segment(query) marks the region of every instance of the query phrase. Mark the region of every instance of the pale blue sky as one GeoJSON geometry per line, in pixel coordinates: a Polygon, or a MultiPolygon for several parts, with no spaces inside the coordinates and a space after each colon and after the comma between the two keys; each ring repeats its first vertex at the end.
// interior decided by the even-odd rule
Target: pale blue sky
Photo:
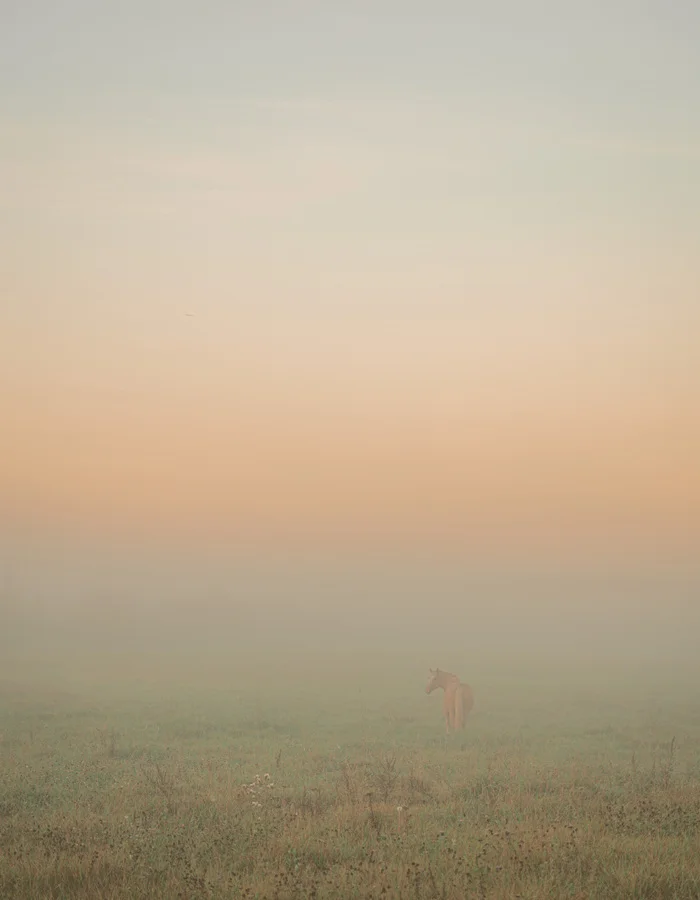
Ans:
{"type": "MultiPolygon", "coordinates": [[[[421,306],[433,284],[429,305],[514,299],[499,270],[510,268],[527,297],[526,259],[541,293],[543,266],[558,256],[567,272],[551,271],[550,291],[570,302],[614,288],[619,303],[659,291],[671,272],[683,296],[697,288],[696,258],[700,234],[700,11],[655,3],[532,4],[304,3],[199,4],[16,2],[1,13],[0,134],[5,198],[1,222],[3,242],[17,252],[10,279],[34,297],[36,253],[73,299],[101,282],[110,262],[95,271],[77,255],[121,258],[146,290],[172,291],[185,306],[188,292],[214,298],[216,284],[227,303],[342,305],[364,293],[370,306],[421,306]]],[[[111,271],[114,292],[143,304],[144,296],[121,274],[111,271]]]]}

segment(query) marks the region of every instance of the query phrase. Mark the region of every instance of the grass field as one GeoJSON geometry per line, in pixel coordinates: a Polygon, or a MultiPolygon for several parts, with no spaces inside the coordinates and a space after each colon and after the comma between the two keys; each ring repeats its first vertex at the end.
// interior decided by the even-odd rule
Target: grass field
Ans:
{"type": "Polygon", "coordinates": [[[83,659],[52,670],[48,663],[3,664],[0,682],[0,896],[4,898],[300,898],[313,897],[438,898],[699,898],[700,888],[700,685],[689,676],[578,670],[463,666],[459,674],[473,684],[477,704],[464,733],[444,739],[440,695],[425,696],[426,664],[449,666],[448,661],[409,659],[407,654],[390,665],[378,658],[297,661],[269,668],[249,663],[153,663],[151,670],[126,660],[83,659]]]}

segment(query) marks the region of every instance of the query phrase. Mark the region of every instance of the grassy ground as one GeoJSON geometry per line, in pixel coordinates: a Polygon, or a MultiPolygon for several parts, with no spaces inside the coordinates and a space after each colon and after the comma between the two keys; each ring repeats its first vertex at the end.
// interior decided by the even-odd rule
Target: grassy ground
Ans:
{"type": "Polygon", "coordinates": [[[473,683],[478,703],[465,732],[446,741],[442,732],[441,695],[425,696],[422,661],[404,660],[385,670],[380,661],[329,668],[332,675],[316,683],[317,663],[261,671],[254,665],[204,670],[193,661],[171,672],[156,664],[150,673],[122,660],[113,670],[104,659],[53,670],[3,665],[0,674],[0,898],[297,898],[316,897],[435,898],[700,898],[700,710],[698,684],[652,678],[625,681],[612,671],[595,675],[548,672],[458,672],[473,683]]]}

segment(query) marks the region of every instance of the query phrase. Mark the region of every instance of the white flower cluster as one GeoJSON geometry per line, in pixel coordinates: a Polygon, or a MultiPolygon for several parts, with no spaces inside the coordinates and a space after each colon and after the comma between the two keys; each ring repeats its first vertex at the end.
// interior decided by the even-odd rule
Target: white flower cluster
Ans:
{"type": "MultiPolygon", "coordinates": [[[[256,775],[252,783],[245,785],[246,792],[255,798],[262,795],[265,789],[270,789],[274,787],[274,782],[271,781],[271,777],[269,773],[266,773],[262,776],[256,775]]],[[[262,803],[256,799],[252,799],[252,806],[258,808],[262,806],[262,803]]]]}

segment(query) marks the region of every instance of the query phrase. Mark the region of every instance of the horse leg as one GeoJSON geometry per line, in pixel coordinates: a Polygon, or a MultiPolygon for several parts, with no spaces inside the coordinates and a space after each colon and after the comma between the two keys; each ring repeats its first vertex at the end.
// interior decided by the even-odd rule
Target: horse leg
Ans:
{"type": "Polygon", "coordinates": [[[443,710],[445,721],[446,735],[449,735],[452,715],[451,714],[451,709],[452,705],[450,695],[448,691],[446,690],[444,695],[443,710]]]}

